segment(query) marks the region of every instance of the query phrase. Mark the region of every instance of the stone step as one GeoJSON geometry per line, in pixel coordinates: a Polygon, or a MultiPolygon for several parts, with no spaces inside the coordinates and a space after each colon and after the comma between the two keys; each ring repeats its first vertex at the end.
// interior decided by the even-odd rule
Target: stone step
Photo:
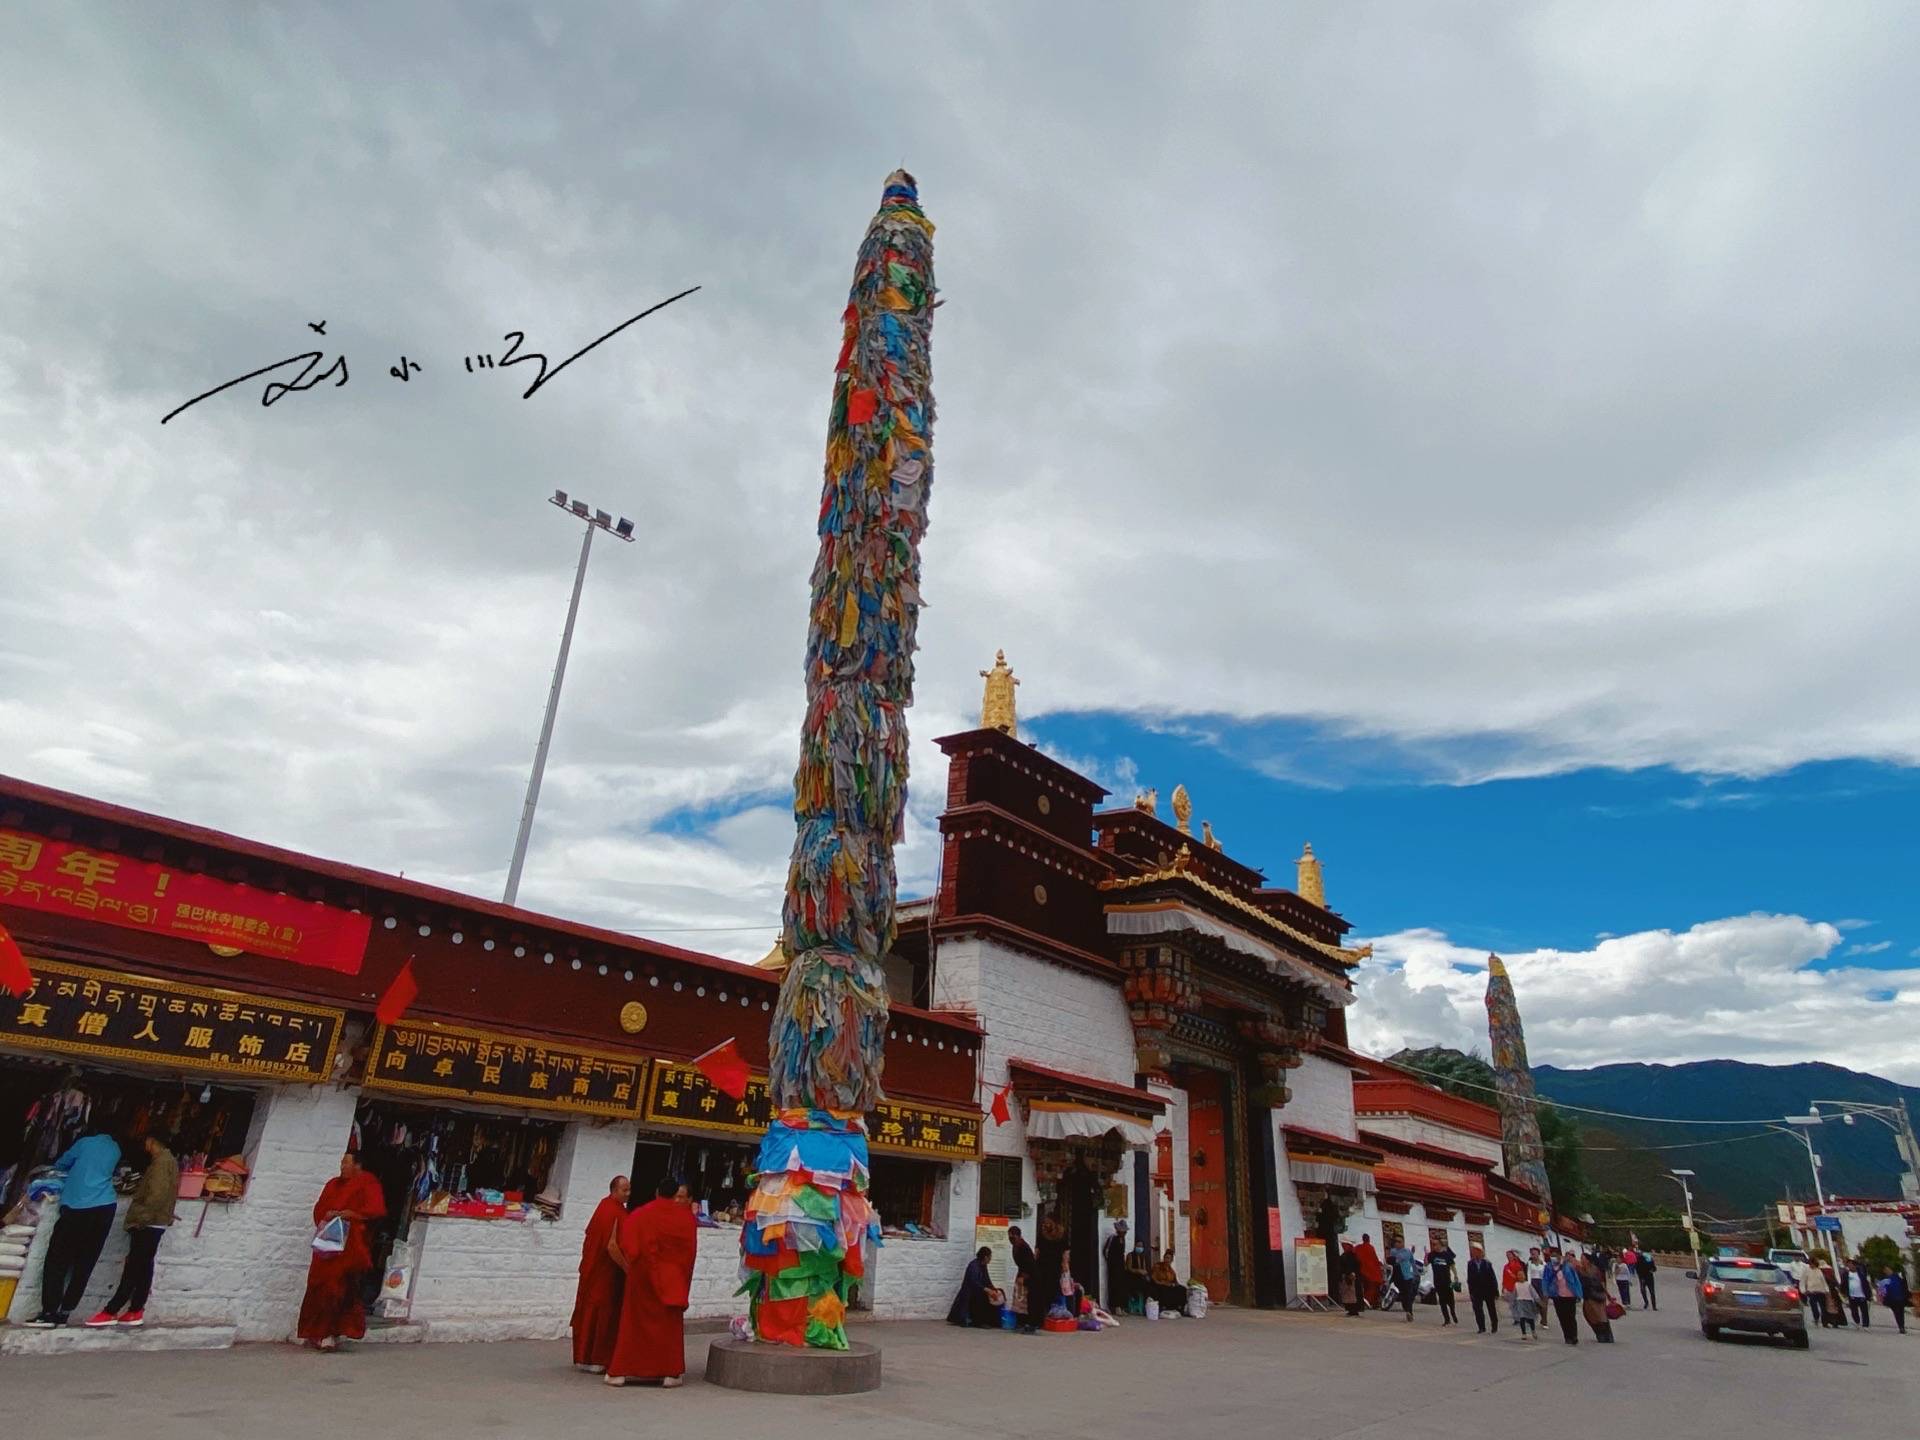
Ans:
{"type": "Polygon", "coordinates": [[[150,1323],[138,1328],[90,1329],[75,1324],[55,1329],[34,1329],[16,1325],[0,1326],[0,1356],[49,1355],[109,1351],[213,1350],[230,1348],[235,1344],[236,1326],[226,1325],[150,1323]]]}

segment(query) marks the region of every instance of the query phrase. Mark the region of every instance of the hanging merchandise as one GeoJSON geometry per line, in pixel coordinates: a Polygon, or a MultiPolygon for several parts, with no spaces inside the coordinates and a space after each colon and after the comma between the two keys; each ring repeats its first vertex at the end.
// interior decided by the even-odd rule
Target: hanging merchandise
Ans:
{"type": "Polygon", "coordinates": [[[776,1116],[762,1145],[742,1235],[742,1286],[759,1339],[843,1350],[845,1305],[879,1230],[867,1204],[868,1150],[863,1116],[884,1098],[881,1082],[889,1003],[881,963],[896,938],[894,848],[903,823],[919,594],[919,553],[932,477],[930,335],[935,298],[931,224],[921,210],[912,176],[895,171],[859,250],[834,378],[808,631],[805,714],[794,800],[796,830],[783,913],[782,949],[793,959],[785,971],[771,1029],[770,1085],[776,1116]]]}

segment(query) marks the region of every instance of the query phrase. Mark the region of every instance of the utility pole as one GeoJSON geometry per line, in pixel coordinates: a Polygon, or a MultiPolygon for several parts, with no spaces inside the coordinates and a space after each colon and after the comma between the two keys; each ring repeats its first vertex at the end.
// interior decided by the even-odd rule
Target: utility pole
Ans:
{"type": "Polygon", "coordinates": [[[549,750],[594,533],[600,529],[630,544],[634,538],[634,523],[623,515],[616,524],[609,512],[591,509],[584,501],[569,498],[567,492],[558,489],[548,501],[584,523],[584,534],[567,614],[506,883],[504,902],[510,906],[516,902],[549,750]]]}
{"type": "Polygon", "coordinates": [[[1856,1115],[1875,1120],[1889,1128],[1893,1133],[1897,1153],[1904,1167],[1900,1180],[1902,1199],[1909,1201],[1920,1200],[1920,1141],[1916,1138],[1910,1114],[1904,1102],[1885,1104],[1840,1100],[1820,1100],[1809,1105],[1809,1115],[1820,1116],[1823,1124],[1829,1118],[1821,1113],[1820,1106],[1829,1106],[1841,1111],[1839,1118],[1844,1125],[1854,1125],[1856,1115]]]}
{"type": "Polygon", "coordinates": [[[1690,1179],[1696,1175],[1692,1169],[1676,1169],[1669,1171],[1667,1177],[1682,1185],[1686,1211],[1686,1228],[1693,1257],[1696,1276],[1700,1267],[1699,1246],[1690,1188],[1690,1179]]]}

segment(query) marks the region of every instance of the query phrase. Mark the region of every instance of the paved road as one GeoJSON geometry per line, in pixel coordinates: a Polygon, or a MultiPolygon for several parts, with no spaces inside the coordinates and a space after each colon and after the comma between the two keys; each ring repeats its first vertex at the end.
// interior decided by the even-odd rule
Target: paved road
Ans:
{"type": "Polygon", "coordinates": [[[1880,1314],[1872,1330],[1816,1337],[1810,1353],[1756,1341],[1706,1342],[1688,1309],[1627,1316],[1615,1345],[1534,1343],[1440,1328],[1430,1307],[1410,1326],[1393,1314],[1356,1319],[1216,1309],[1205,1321],[1135,1322],[1099,1335],[1021,1337],[920,1323],[866,1327],[884,1347],[887,1385],[878,1395],[798,1402],[726,1392],[698,1381],[709,1336],[689,1337],[690,1382],[683,1390],[611,1389],[568,1369],[564,1348],[550,1344],[376,1346],[332,1356],[272,1345],[226,1351],[0,1359],[0,1407],[11,1435],[129,1435],[141,1440],[205,1440],[210,1434],[288,1440],[388,1435],[456,1437],[586,1435],[608,1426],[670,1425],[681,1440],[771,1436],[791,1406],[850,1440],[953,1440],[963,1432],[1125,1440],[1197,1435],[1378,1440],[1479,1440],[1510,1432],[1522,1415],[1554,1417],[1524,1428],[1568,1440],[1693,1433],[1695,1412],[1710,1411],[1699,1431],[1753,1440],[1827,1434],[1909,1434],[1920,1409],[1920,1334],[1898,1337],[1880,1314]]]}

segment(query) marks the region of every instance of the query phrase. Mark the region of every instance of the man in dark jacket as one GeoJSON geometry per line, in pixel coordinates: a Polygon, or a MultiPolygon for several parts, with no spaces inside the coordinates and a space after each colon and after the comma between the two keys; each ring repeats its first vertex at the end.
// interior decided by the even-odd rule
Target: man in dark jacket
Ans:
{"type": "Polygon", "coordinates": [[[1878,1288],[1879,1297],[1889,1309],[1900,1334],[1906,1334],[1906,1313],[1911,1301],[1911,1290],[1902,1269],[1891,1266],[1883,1266],[1881,1279],[1878,1288]]]}
{"type": "Polygon", "coordinates": [[[1492,1265],[1487,1259],[1481,1246],[1471,1246],[1471,1256],[1466,1271],[1467,1289],[1479,1333],[1487,1333],[1490,1320],[1492,1333],[1497,1333],[1499,1324],[1498,1305],[1500,1291],[1499,1278],[1492,1265]]]}
{"type": "Polygon", "coordinates": [[[1642,1309],[1657,1309],[1656,1287],[1654,1277],[1657,1267],[1650,1252],[1643,1248],[1638,1251],[1634,1267],[1638,1282],[1642,1309]]]}
{"type": "Polygon", "coordinates": [[[1130,1292],[1126,1267],[1128,1225],[1125,1219],[1118,1219],[1103,1248],[1107,1287],[1106,1306],[1112,1313],[1119,1314],[1127,1309],[1130,1292]]]}
{"type": "Polygon", "coordinates": [[[1040,1241],[1028,1279],[1025,1333],[1037,1333],[1042,1327],[1050,1309],[1062,1296],[1061,1283],[1068,1247],[1065,1230],[1058,1220],[1049,1214],[1040,1221],[1040,1241]]]}
{"type": "Polygon", "coordinates": [[[157,1249],[168,1228],[174,1223],[179,1184],[179,1167],[170,1147],[171,1136],[156,1130],[144,1138],[146,1165],[125,1214],[124,1227],[129,1236],[129,1248],[118,1287],[106,1306],[86,1323],[91,1328],[121,1327],[132,1328],[144,1325],[144,1313],[152,1285],[157,1249]]]}

